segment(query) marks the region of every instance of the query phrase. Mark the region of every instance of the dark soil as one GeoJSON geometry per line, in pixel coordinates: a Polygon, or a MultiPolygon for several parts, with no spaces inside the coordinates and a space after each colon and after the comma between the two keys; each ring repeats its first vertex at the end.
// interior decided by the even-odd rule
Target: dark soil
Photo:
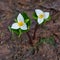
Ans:
{"type": "Polygon", "coordinates": [[[0,0],[0,60],[60,60],[60,0],[0,0]],[[56,45],[56,47],[52,45],[50,45],[46,43],[45,43],[41,45],[39,45],[39,50],[37,51],[38,50],[33,48],[36,46],[32,47],[31,47],[29,43],[29,39],[26,33],[25,33],[20,37],[22,38],[18,38],[15,34],[12,39],[12,35],[10,31],[8,30],[8,26],[9,26],[11,25],[18,14],[20,12],[24,11],[28,14],[32,21],[32,23],[31,28],[29,32],[32,38],[34,32],[34,28],[36,24],[35,20],[32,18],[32,14],[36,8],[38,8],[44,11],[49,11],[52,17],[52,19],[50,21],[43,25],[43,27],[40,26],[36,31],[36,35],[34,41],[32,40],[33,41],[33,45],[35,45],[35,44],[38,40],[38,39],[46,37],[44,38],[48,38],[53,35],[54,36],[54,40],[56,45]]]}

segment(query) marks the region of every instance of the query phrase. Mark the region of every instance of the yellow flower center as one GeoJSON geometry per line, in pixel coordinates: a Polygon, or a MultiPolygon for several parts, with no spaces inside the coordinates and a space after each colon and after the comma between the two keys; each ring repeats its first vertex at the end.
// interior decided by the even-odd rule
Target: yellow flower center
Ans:
{"type": "Polygon", "coordinates": [[[24,22],[20,21],[22,22],[18,22],[18,26],[23,26],[24,24],[24,22]]]}
{"type": "Polygon", "coordinates": [[[38,16],[41,20],[44,16],[44,14],[41,14],[38,16]]]}

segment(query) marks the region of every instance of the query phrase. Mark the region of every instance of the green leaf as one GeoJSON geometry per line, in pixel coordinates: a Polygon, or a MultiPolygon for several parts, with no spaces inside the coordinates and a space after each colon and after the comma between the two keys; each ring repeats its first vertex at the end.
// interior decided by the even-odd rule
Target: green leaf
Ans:
{"type": "Polygon", "coordinates": [[[33,17],[36,21],[38,17],[37,16],[35,12],[33,13],[33,17]]]}
{"type": "Polygon", "coordinates": [[[25,12],[20,13],[23,15],[24,19],[29,19],[29,18],[25,12]]]}
{"type": "Polygon", "coordinates": [[[14,33],[17,33],[15,34],[19,35],[19,29],[15,30],[16,29],[12,29],[14,33]]]}
{"type": "Polygon", "coordinates": [[[11,28],[12,27],[8,26],[9,31],[11,32],[11,28]]]}
{"type": "Polygon", "coordinates": [[[17,19],[14,20],[17,24],[18,20],[17,19]]]}
{"type": "Polygon", "coordinates": [[[25,23],[28,23],[29,21],[29,19],[27,19],[26,18],[25,23]]]}

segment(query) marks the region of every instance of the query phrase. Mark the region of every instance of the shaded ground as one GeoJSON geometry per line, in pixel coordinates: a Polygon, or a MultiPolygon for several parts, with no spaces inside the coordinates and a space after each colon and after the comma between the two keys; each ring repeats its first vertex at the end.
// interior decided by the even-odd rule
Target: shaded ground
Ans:
{"type": "Polygon", "coordinates": [[[30,0],[17,0],[19,1],[15,0],[0,0],[0,60],[60,60],[60,0],[32,0],[34,1],[30,0]],[[36,24],[36,23],[32,17],[32,14],[36,8],[42,9],[44,11],[49,11],[52,17],[51,21],[46,23],[45,25],[44,23],[43,27],[40,26],[37,30],[36,32],[35,41],[33,41],[33,44],[35,44],[35,42],[40,38],[53,36],[52,35],[54,36],[54,39],[56,43],[56,47],[52,46],[53,45],[46,44],[46,43],[39,46],[39,50],[38,53],[36,49],[32,51],[33,48],[30,46],[28,42],[29,42],[29,40],[27,34],[25,33],[20,37],[22,38],[19,38],[16,36],[15,35],[13,39],[11,35],[11,34],[8,29],[8,26],[12,24],[15,18],[18,14],[18,13],[23,11],[27,12],[27,13],[31,19],[32,21],[32,23],[31,28],[29,32],[31,36],[33,36],[34,28],[36,24]]]}

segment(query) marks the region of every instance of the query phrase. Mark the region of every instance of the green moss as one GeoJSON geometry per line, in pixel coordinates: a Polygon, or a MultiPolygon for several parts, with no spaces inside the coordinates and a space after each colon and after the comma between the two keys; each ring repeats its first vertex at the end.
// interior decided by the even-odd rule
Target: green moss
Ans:
{"type": "Polygon", "coordinates": [[[44,43],[50,44],[51,45],[55,45],[54,37],[51,37],[47,38],[41,38],[36,44],[36,46],[38,46],[44,43]]]}

